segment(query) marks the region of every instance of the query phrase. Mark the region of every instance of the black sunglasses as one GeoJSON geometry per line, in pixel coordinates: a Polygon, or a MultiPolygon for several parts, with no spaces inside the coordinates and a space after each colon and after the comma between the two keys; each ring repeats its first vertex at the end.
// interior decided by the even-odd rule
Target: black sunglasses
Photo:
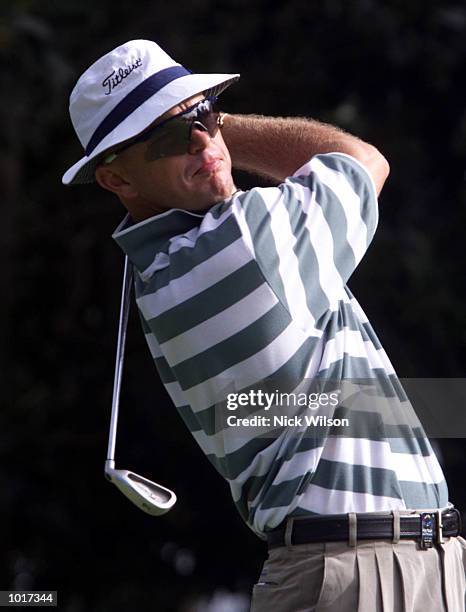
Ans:
{"type": "Polygon", "coordinates": [[[216,104],[217,97],[209,97],[198,102],[182,112],[171,117],[147,130],[107,156],[103,162],[110,163],[118,154],[137,143],[148,142],[148,147],[145,154],[146,160],[153,161],[166,157],[180,155],[187,152],[192,135],[192,130],[196,129],[208,132],[211,138],[215,137],[221,124],[220,114],[216,104]]]}

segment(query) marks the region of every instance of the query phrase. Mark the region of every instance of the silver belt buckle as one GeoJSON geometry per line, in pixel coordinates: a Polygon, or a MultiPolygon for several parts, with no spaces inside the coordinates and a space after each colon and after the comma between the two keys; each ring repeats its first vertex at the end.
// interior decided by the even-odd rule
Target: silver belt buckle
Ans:
{"type": "Polygon", "coordinates": [[[443,534],[442,511],[441,510],[437,510],[436,513],[437,538],[436,540],[438,544],[442,544],[444,543],[443,534]]]}

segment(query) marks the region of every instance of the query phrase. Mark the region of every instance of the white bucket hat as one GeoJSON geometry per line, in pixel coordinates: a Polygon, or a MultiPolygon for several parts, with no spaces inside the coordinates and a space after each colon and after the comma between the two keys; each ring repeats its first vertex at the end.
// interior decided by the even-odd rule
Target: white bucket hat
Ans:
{"type": "Polygon", "coordinates": [[[98,60],[81,75],[70,95],[70,114],[72,123],[85,152],[85,156],[66,171],[62,178],[63,185],[94,182],[94,170],[103,152],[141,133],[159,117],[188,98],[203,92],[208,96],[216,96],[239,78],[239,74],[193,74],[175,61],[154,42],[145,40],[134,40],[121,45],[98,60]]]}

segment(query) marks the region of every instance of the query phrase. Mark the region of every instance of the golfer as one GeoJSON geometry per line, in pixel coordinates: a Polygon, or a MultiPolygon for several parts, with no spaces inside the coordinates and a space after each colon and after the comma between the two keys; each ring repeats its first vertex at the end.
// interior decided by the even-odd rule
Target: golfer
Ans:
{"type": "Polygon", "coordinates": [[[333,126],[307,119],[225,114],[218,110],[222,92],[240,78],[235,74],[193,74],[171,58],[154,41],[136,40],[123,44],[95,62],[79,79],[70,97],[70,117],[86,154],[62,177],[65,184],[93,182],[114,193],[128,212],[113,236],[134,266],[136,299],[148,345],[161,378],[183,420],[212,464],[228,481],[236,508],[250,528],[268,543],[269,554],[253,593],[253,611],[388,612],[459,612],[464,610],[464,541],[460,536],[459,513],[450,501],[442,470],[377,336],[347,283],[372,241],[378,221],[377,199],[389,172],[388,162],[376,148],[333,126]],[[232,167],[268,177],[271,186],[242,191],[233,183],[232,167]],[[366,381],[363,391],[357,381],[366,381]]]}

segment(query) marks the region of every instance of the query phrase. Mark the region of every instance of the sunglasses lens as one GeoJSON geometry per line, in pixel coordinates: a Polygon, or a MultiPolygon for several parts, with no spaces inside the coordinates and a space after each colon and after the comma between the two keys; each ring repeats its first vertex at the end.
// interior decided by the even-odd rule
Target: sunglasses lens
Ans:
{"type": "Polygon", "coordinates": [[[214,104],[209,100],[204,100],[189,111],[168,121],[155,130],[148,140],[148,145],[145,156],[146,160],[153,161],[164,157],[181,155],[187,152],[193,129],[207,130],[211,138],[215,137],[218,131],[218,118],[219,114],[214,104]]]}
{"type": "Polygon", "coordinates": [[[191,124],[184,121],[174,120],[165,126],[161,126],[160,129],[156,130],[149,140],[145,155],[146,161],[154,161],[166,157],[180,155],[186,153],[189,141],[191,128],[191,124]]]}

